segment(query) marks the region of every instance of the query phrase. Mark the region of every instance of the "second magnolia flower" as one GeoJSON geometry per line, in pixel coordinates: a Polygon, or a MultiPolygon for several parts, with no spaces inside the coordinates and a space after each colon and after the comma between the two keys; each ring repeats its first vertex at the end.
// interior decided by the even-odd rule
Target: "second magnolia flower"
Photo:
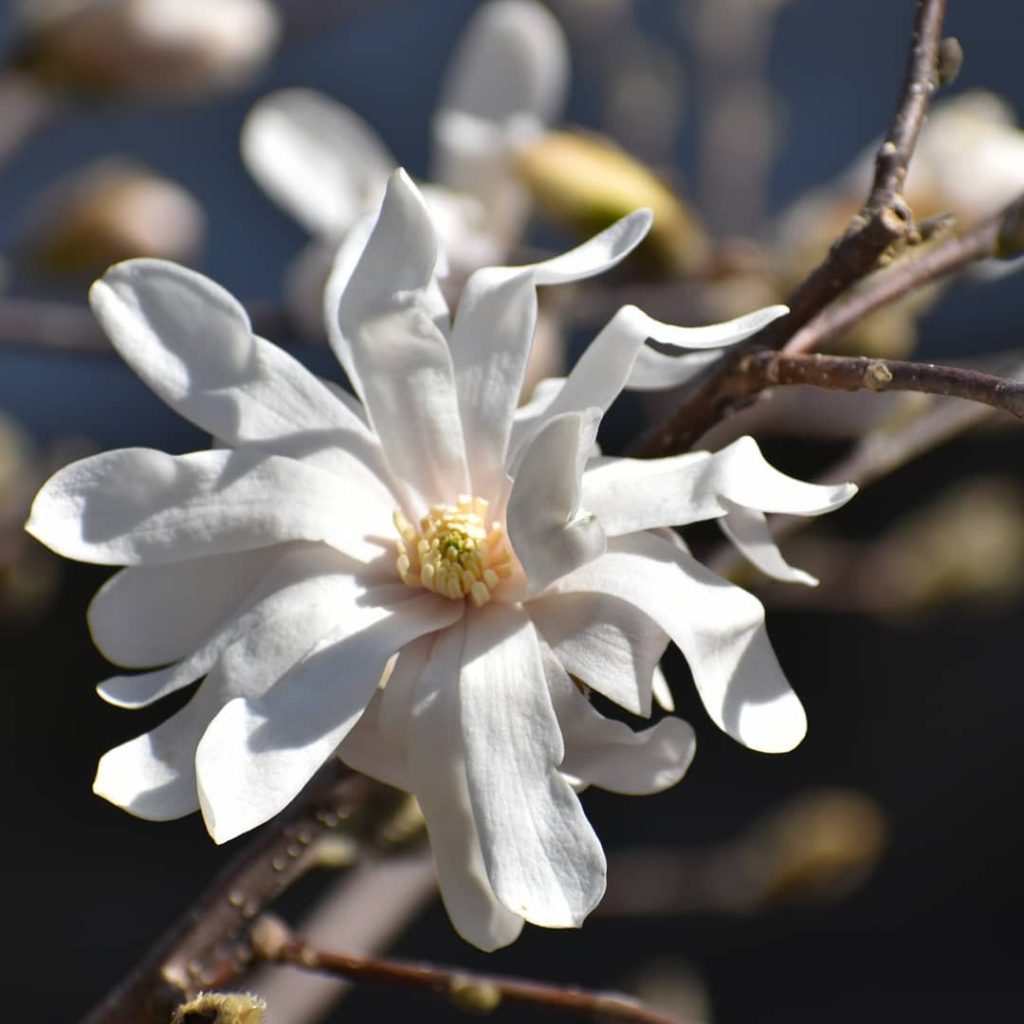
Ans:
{"type": "Polygon", "coordinates": [[[726,324],[688,330],[659,323],[632,306],[621,309],[568,374],[516,408],[537,315],[537,287],[582,279],[612,268],[644,238],[651,216],[640,210],[569,253],[530,266],[486,268],[470,277],[452,323],[436,275],[437,239],[416,186],[400,171],[393,176],[369,239],[349,242],[339,255],[325,299],[332,345],[358,398],[321,381],[280,349],[253,335],[244,309],[218,286],[194,272],[160,261],[133,261],[113,267],[92,290],[93,307],[117,350],[167,404],[213,435],[217,447],[181,456],[131,448],[87,458],[56,473],[37,497],[27,529],[68,558],[126,566],[99,591],[89,611],[93,637],[109,659],[128,667],[169,666],[107,680],[99,690],[115,705],[140,707],[203,679],[189,702],[160,726],[102,757],[95,791],[140,816],[168,820],[200,809],[218,843],[235,837],[278,814],[334,752],[360,770],[415,794],[425,815],[446,908],[462,936],[488,950],[514,941],[525,920],[552,928],[579,925],[604,893],[606,859],[576,793],[590,784],[626,793],[657,792],[680,779],[694,754],[693,731],[671,714],[639,733],[598,713],[586,695],[591,689],[639,716],[672,701],[656,665],[670,639],[684,651],[708,714],[726,732],[755,750],[787,751],[802,739],[806,718],[768,643],[761,603],[696,562],[672,527],[713,518],[757,567],[784,580],[814,582],[785,563],[768,533],[764,512],[816,514],[842,505],[855,489],[805,484],[772,470],[749,437],[720,450],[646,461],[602,457],[594,441],[602,415],[625,385],[656,386],[667,355],[645,346],[647,337],[682,350],[722,347],[748,336],[785,311],[776,306],[726,324]]]}

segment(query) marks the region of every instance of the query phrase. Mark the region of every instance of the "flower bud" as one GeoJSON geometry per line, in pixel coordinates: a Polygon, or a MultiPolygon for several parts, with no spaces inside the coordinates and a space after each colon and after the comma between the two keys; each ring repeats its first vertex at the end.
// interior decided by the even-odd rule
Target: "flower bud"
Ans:
{"type": "Polygon", "coordinates": [[[171,1020],[171,1024],[263,1024],[267,1004],[261,998],[245,993],[238,994],[226,993],[200,993],[197,997],[178,1007],[171,1020]]]}
{"type": "Polygon", "coordinates": [[[23,35],[16,60],[22,70],[54,86],[95,96],[123,96],[175,101],[192,99],[242,84],[264,65],[280,35],[279,15],[267,0],[103,0],[48,0],[25,7],[23,35]]]}
{"type": "Polygon", "coordinates": [[[589,233],[603,228],[635,209],[648,206],[654,214],[653,226],[642,248],[663,269],[676,274],[698,273],[708,259],[708,240],[695,215],[683,201],[650,170],[606,138],[573,132],[548,132],[535,142],[524,145],[517,155],[518,170],[538,203],[551,218],[579,231],[589,233]]]}
{"type": "Polygon", "coordinates": [[[151,256],[187,263],[196,262],[205,234],[205,214],[196,199],[181,186],[134,163],[111,158],[90,165],[46,190],[29,211],[22,233],[21,247],[35,265],[54,276],[94,277],[111,265],[131,257],[151,256]]]}

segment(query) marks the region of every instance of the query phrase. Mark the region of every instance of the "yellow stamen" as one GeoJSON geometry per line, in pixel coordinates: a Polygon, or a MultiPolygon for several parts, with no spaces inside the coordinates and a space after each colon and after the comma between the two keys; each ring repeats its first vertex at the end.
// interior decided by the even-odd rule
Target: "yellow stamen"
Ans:
{"type": "Polygon", "coordinates": [[[485,500],[459,494],[456,506],[435,505],[420,521],[418,530],[412,526],[400,510],[394,512],[394,523],[400,538],[396,543],[397,553],[396,568],[401,580],[413,587],[421,587],[454,600],[470,597],[478,608],[489,601],[496,586],[512,574],[511,553],[501,524],[493,520],[489,529],[485,526],[489,505],[485,500]]]}

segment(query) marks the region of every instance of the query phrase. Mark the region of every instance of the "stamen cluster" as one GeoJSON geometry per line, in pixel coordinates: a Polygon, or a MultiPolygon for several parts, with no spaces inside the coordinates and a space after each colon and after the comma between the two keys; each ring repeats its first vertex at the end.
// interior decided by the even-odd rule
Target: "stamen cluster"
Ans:
{"type": "Polygon", "coordinates": [[[394,522],[399,534],[396,568],[402,580],[410,586],[421,587],[454,600],[469,596],[478,608],[489,601],[496,586],[511,574],[511,553],[502,523],[493,520],[488,530],[486,525],[489,503],[483,499],[460,494],[456,505],[435,505],[421,518],[418,530],[411,525],[399,509],[394,512],[394,522]]]}

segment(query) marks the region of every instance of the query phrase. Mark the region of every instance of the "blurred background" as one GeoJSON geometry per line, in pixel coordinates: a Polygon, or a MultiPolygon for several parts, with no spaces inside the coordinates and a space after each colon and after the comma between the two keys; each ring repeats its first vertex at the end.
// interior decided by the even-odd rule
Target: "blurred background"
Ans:
{"type": "MultiPolygon", "coordinates": [[[[707,721],[680,658],[665,660],[679,712],[697,728],[698,758],[678,788],[642,801],[593,792],[584,801],[611,858],[609,903],[578,933],[529,929],[511,949],[485,956],[461,941],[432,901],[392,947],[402,956],[636,993],[677,1012],[716,1022],[1008,1021],[1019,1018],[1022,823],[1016,786],[1022,776],[1020,634],[1024,621],[1024,437],[1010,420],[887,396],[806,395],[795,390],[753,408],[706,439],[713,446],[749,428],[780,468],[809,478],[854,451],[857,436],[899,449],[905,424],[942,416],[951,439],[870,486],[846,508],[786,543],[789,559],[823,578],[818,593],[739,577],[767,602],[771,637],[810,718],[809,737],[795,753],[775,758],[741,749],[707,721]]],[[[128,714],[102,704],[92,687],[111,672],[90,644],[84,608],[108,571],[59,561],[19,532],[34,490],[56,466],[100,448],[143,445],[180,453],[208,442],[161,404],[104,346],[85,309],[85,289],[110,261],[137,254],[165,255],[197,267],[249,303],[259,328],[322,373],[340,377],[303,299],[312,227],[239,153],[243,120],[260,97],[296,85],[321,91],[362,116],[397,162],[425,181],[439,165],[435,115],[466,27],[484,5],[466,0],[302,0],[204,5],[225,21],[177,62],[148,57],[117,21],[120,0],[37,0],[0,9],[0,411],[0,635],[5,643],[6,890],[16,956],[1,985],[13,1018],[63,1022],[83,1016],[235,852],[214,847],[197,819],[155,825],[132,818],[89,792],[98,755],[164,719],[165,708],[128,714]]],[[[666,230],[639,268],[548,303],[542,376],[570,361],[598,322],[625,300],[680,323],[725,318],[782,296],[820,257],[867,192],[861,162],[895,109],[913,13],[911,0],[551,0],[546,6],[567,42],[571,79],[563,110],[509,151],[519,214],[514,228],[483,235],[513,261],[573,243],[594,226],[636,205],[655,205],[666,230]]],[[[962,227],[1024,190],[1024,72],[1019,61],[1024,12],[1014,3],[951,4],[946,30],[963,44],[963,69],[936,109],[907,193],[919,221],[953,211],[962,227]]],[[[986,270],[865,323],[835,349],[1021,370],[1022,278],[986,270]]],[[[459,1019],[462,1011],[414,994],[358,990],[328,1020],[459,1019]]],[[[613,453],[682,398],[623,401],[601,439],[613,453]]],[[[320,883],[309,879],[283,907],[296,920],[320,883]]],[[[696,532],[694,548],[718,558],[715,536],[696,532]]],[[[502,1008],[498,1019],[527,1019],[526,1012],[502,1008]]]]}

